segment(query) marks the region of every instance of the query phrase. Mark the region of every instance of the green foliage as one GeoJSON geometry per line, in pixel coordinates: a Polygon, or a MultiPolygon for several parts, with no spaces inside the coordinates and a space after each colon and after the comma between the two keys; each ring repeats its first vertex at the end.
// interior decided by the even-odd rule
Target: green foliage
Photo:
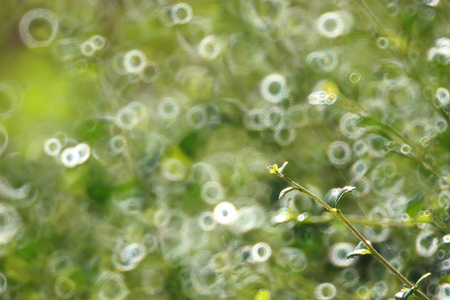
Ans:
{"type": "Polygon", "coordinates": [[[398,292],[403,284],[376,260],[377,254],[358,256],[368,252],[345,225],[351,224],[383,258],[413,283],[428,271],[434,272],[417,288],[409,285],[402,296],[420,293],[441,300],[449,295],[450,170],[448,1],[361,1],[339,0],[309,1],[257,0],[224,1],[104,0],[1,0],[0,19],[0,299],[159,299],[269,299],[388,299],[398,292]],[[268,170],[291,183],[291,176],[306,185],[286,187],[284,181],[267,174],[266,166],[271,162],[290,161],[268,170]]]}
{"type": "Polygon", "coordinates": [[[345,195],[355,189],[355,187],[349,186],[345,186],[344,188],[340,189],[338,189],[336,198],[333,203],[333,207],[338,209],[339,207],[340,202],[345,195]]]}
{"type": "Polygon", "coordinates": [[[349,259],[354,257],[357,256],[370,255],[371,253],[369,249],[367,247],[363,242],[360,242],[356,247],[354,251],[346,255],[348,256],[345,256],[349,259]]]}

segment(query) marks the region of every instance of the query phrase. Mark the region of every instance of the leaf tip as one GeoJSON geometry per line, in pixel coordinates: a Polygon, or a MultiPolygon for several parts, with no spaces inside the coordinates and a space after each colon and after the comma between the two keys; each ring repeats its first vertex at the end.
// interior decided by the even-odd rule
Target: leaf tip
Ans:
{"type": "MultiPolygon", "coordinates": [[[[350,253],[346,256],[348,260],[349,259],[352,258],[356,256],[370,255],[372,254],[370,250],[368,249],[367,245],[362,242],[360,242],[351,253],[350,253]]],[[[370,243],[372,242],[368,241],[369,244],[372,244],[370,243]]]]}
{"type": "Polygon", "coordinates": [[[288,161],[285,161],[281,167],[280,167],[278,171],[279,171],[281,174],[288,163],[288,161]]]}
{"type": "Polygon", "coordinates": [[[297,190],[297,188],[293,187],[288,187],[284,189],[280,192],[278,199],[280,199],[286,195],[288,193],[294,191],[292,190],[297,190]]]}

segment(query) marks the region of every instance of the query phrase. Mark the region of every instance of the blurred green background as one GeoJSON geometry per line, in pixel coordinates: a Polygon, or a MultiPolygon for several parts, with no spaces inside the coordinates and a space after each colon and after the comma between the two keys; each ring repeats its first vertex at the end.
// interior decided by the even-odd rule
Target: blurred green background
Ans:
{"type": "Polygon", "coordinates": [[[241,0],[175,2],[162,0],[1,0],[0,17],[0,299],[8,299],[362,299],[393,299],[403,284],[372,257],[345,258],[360,241],[309,197],[293,192],[279,198],[279,192],[288,185],[267,171],[267,165],[289,161],[284,173],[331,204],[339,187],[353,186],[357,189],[342,199],[341,210],[388,261],[414,282],[427,272],[433,272],[419,287],[434,299],[450,299],[450,137],[449,130],[450,2],[446,0],[380,1],[333,0],[327,1],[241,0]]]}

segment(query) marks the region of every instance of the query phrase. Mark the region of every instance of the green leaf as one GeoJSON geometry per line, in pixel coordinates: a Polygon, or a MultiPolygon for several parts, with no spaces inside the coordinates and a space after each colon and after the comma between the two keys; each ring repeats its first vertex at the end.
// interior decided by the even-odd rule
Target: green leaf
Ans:
{"type": "Polygon", "coordinates": [[[359,250],[354,250],[354,251],[350,253],[346,256],[348,260],[349,259],[352,258],[356,256],[361,256],[371,254],[370,250],[366,249],[357,249],[359,250]]]}
{"type": "Polygon", "coordinates": [[[426,278],[429,277],[432,273],[429,273],[431,272],[425,274],[420,278],[418,279],[414,287],[417,289],[419,285],[421,282],[422,281],[426,278]]]}
{"type": "Polygon", "coordinates": [[[406,300],[413,294],[414,290],[414,288],[409,289],[405,288],[402,288],[402,290],[395,294],[394,298],[398,300],[406,300]]]}
{"type": "Polygon", "coordinates": [[[406,300],[411,294],[412,289],[402,288],[402,290],[398,292],[394,295],[394,298],[397,300],[406,300]]]}
{"type": "Polygon", "coordinates": [[[279,171],[281,174],[288,163],[288,161],[285,161],[281,167],[280,167],[278,171],[279,171]]]}
{"type": "Polygon", "coordinates": [[[395,294],[394,298],[398,300],[407,300],[414,292],[418,287],[421,281],[422,281],[426,278],[432,274],[430,273],[426,273],[418,280],[414,286],[415,287],[409,288],[410,289],[404,287],[404,288],[397,293],[395,294]]]}
{"type": "Polygon", "coordinates": [[[338,194],[335,199],[333,205],[334,208],[338,208],[340,202],[345,195],[346,194],[349,192],[350,192],[356,188],[352,186],[345,186],[345,187],[339,190],[338,194]]]}
{"type": "Polygon", "coordinates": [[[295,190],[299,190],[297,188],[293,187],[288,187],[284,189],[280,192],[278,199],[280,199],[286,195],[286,194],[295,190]]]}
{"type": "Polygon", "coordinates": [[[352,258],[356,256],[371,255],[371,253],[367,246],[362,242],[360,242],[355,248],[353,252],[350,253],[346,256],[348,260],[349,259],[352,258]]]}

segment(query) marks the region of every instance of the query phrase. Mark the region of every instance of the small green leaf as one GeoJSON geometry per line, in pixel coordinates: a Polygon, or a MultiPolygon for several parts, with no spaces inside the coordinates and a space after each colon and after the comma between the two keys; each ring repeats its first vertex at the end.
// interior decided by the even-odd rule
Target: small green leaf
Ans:
{"type": "Polygon", "coordinates": [[[348,260],[349,259],[352,258],[356,256],[370,255],[371,253],[367,246],[362,242],[361,242],[355,247],[354,251],[350,253],[346,256],[348,260]]]}
{"type": "Polygon", "coordinates": [[[397,293],[395,294],[394,298],[398,300],[406,300],[417,290],[420,283],[422,281],[426,278],[432,274],[430,273],[426,273],[420,278],[412,288],[407,288],[405,287],[397,293]]]}
{"type": "Polygon", "coordinates": [[[346,194],[349,192],[350,192],[356,188],[352,186],[345,186],[345,187],[339,190],[338,194],[335,199],[333,205],[334,208],[338,208],[340,202],[345,195],[346,194]]]}
{"type": "Polygon", "coordinates": [[[403,292],[403,288],[402,291],[397,292],[394,296],[395,299],[398,300],[403,300],[405,295],[408,290],[404,291],[403,292]]]}
{"type": "Polygon", "coordinates": [[[278,171],[279,171],[281,174],[288,163],[288,161],[285,161],[281,167],[280,167],[278,171]]]}
{"type": "Polygon", "coordinates": [[[422,281],[426,278],[430,276],[432,273],[428,273],[424,274],[421,278],[418,279],[414,287],[417,289],[419,285],[421,282],[422,281]]]}
{"type": "Polygon", "coordinates": [[[361,256],[371,254],[370,250],[366,249],[357,249],[359,250],[354,250],[354,251],[350,253],[346,256],[348,260],[349,259],[352,258],[356,256],[361,256]]]}
{"type": "Polygon", "coordinates": [[[396,293],[394,297],[397,300],[407,300],[409,296],[411,296],[413,294],[414,290],[413,288],[411,289],[406,288],[402,288],[402,290],[396,293]]]}
{"type": "Polygon", "coordinates": [[[280,199],[286,195],[286,194],[295,190],[299,190],[297,188],[293,187],[288,187],[284,189],[280,192],[278,200],[279,199],[280,199]]]}

